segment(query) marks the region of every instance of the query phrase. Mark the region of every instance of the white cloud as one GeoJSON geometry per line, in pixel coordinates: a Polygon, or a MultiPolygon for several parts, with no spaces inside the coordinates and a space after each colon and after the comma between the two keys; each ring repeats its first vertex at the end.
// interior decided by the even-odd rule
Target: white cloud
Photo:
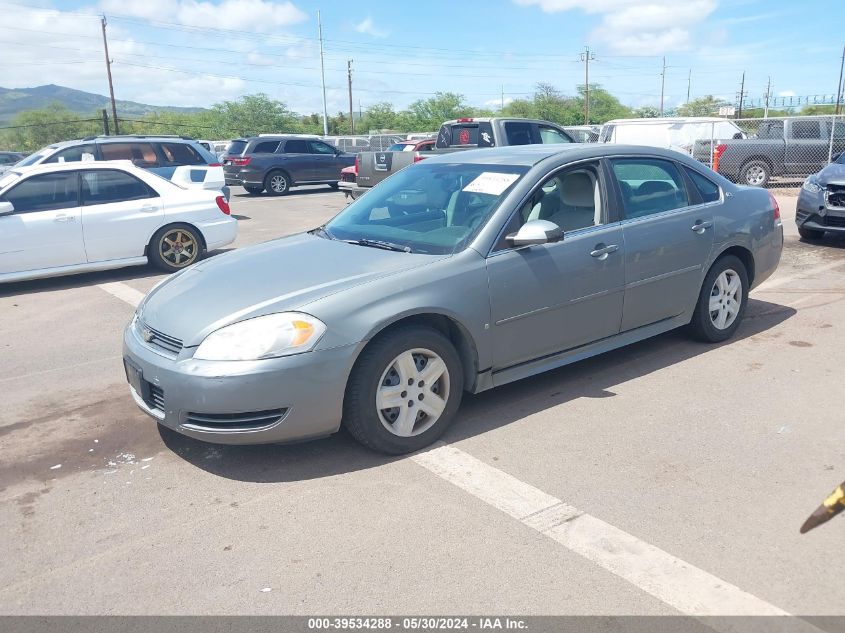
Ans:
{"type": "Polygon", "coordinates": [[[194,27],[252,31],[266,33],[307,20],[308,16],[288,0],[281,2],[275,2],[271,0],[223,0],[219,3],[197,0],[102,0],[100,5],[103,11],[132,16],[148,20],[160,20],[175,21],[181,24],[194,27]]]}
{"type": "Polygon", "coordinates": [[[796,92],[792,90],[788,90],[784,91],[780,91],[777,96],[782,97],[794,97],[796,96],[796,92]]]}
{"type": "Polygon", "coordinates": [[[510,97],[505,97],[503,102],[501,98],[488,100],[483,103],[484,106],[496,108],[501,107],[503,103],[506,105],[510,104],[514,99],[510,97]]]}
{"type": "Polygon", "coordinates": [[[717,8],[718,0],[688,0],[681,2],[674,0],[514,0],[518,5],[539,7],[543,12],[552,13],[579,10],[589,14],[598,14],[602,16],[600,24],[589,35],[589,41],[609,52],[633,55],[657,55],[669,52],[689,50],[693,47],[698,28],[717,8]]]}
{"type": "Polygon", "coordinates": [[[354,26],[355,30],[360,33],[372,36],[378,38],[382,38],[386,37],[388,33],[382,29],[376,26],[372,18],[369,16],[362,21],[354,26]]]}

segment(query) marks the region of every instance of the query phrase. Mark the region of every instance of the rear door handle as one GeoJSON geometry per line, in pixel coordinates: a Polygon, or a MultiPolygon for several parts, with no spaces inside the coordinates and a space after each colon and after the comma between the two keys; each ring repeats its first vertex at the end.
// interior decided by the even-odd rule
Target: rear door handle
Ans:
{"type": "Polygon", "coordinates": [[[598,259],[602,261],[606,259],[610,253],[616,252],[620,246],[614,244],[610,245],[605,245],[601,243],[596,246],[594,250],[590,252],[591,256],[598,259]]]}
{"type": "Polygon", "coordinates": [[[697,221],[690,229],[702,235],[706,229],[713,227],[713,222],[709,221],[697,221]]]}
{"type": "Polygon", "coordinates": [[[157,211],[157,207],[153,205],[145,205],[140,208],[141,213],[142,212],[152,212],[157,211]]]}
{"type": "Polygon", "coordinates": [[[64,223],[76,221],[74,217],[66,214],[59,214],[54,217],[54,222],[60,222],[64,223]]]}

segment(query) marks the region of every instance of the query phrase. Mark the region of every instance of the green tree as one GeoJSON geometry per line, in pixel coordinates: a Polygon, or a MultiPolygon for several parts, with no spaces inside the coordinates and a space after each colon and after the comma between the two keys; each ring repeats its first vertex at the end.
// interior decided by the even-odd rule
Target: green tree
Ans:
{"type": "MultiPolygon", "coordinates": [[[[609,120],[621,118],[628,118],[632,116],[632,111],[629,107],[624,105],[614,96],[598,84],[592,85],[591,83],[589,94],[590,103],[589,106],[589,124],[598,124],[603,123],[609,120]]],[[[584,103],[586,93],[584,85],[578,87],[579,96],[576,100],[579,106],[580,111],[583,112],[584,103]]],[[[584,122],[582,113],[580,122],[584,122]]]]}
{"type": "Polygon", "coordinates": [[[835,114],[835,105],[805,105],[800,111],[800,115],[831,115],[835,114]]]}
{"type": "Polygon", "coordinates": [[[534,114],[537,118],[564,125],[570,125],[583,122],[583,105],[578,103],[576,99],[562,95],[553,85],[541,82],[537,84],[533,100],[533,108],[534,114]]]}
{"type": "Polygon", "coordinates": [[[10,129],[4,131],[3,144],[18,151],[31,152],[58,141],[100,134],[103,132],[102,122],[98,112],[87,115],[74,112],[59,103],[54,103],[42,109],[21,112],[10,121],[10,129]]]}
{"type": "Polygon", "coordinates": [[[214,136],[224,138],[234,135],[246,135],[262,133],[275,133],[298,132],[302,129],[297,115],[289,110],[285,103],[271,99],[265,94],[260,93],[252,95],[247,95],[236,101],[226,101],[214,105],[211,110],[214,129],[214,136]]]}
{"type": "Polygon", "coordinates": [[[506,105],[502,111],[502,115],[507,117],[536,118],[536,114],[533,101],[525,99],[516,99],[506,105]]]}
{"type": "Polygon", "coordinates": [[[409,110],[415,118],[418,124],[429,130],[437,129],[444,121],[471,115],[473,110],[465,103],[463,95],[449,92],[437,92],[434,97],[416,101],[410,105],[409,110]]]}
{"type": "Polygon", "coordinates": [[[678,116],[716,116],[720,107],[726,104],[712,95],[708,95],[691,101],[677,108],[678,116]]]}
{"type": "Polygon", "coordinates": [[[632,116],[638,118],[658,118],[660,115],[659,109],[655,107],[649,106],[645,106],[632,110],[632,116]]]}
{"type": "Polygon", "coordinates": [[[381,102],[372,105],[365,111],[359,126],[359,131],[364,134],[371,130],[392,129],[396,126],[397,115],[393,108],[393,105],[387,102],[381,102]]]}

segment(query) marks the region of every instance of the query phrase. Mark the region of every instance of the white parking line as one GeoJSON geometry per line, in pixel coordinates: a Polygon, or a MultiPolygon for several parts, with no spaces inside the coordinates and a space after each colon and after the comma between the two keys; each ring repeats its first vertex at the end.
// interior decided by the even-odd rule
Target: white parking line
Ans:
{"type": "MultiPolygon", "coordinates": [[[[452,446],[442,444],[434,449],[413,455],[410,459],[447,481],[559,543],[569,550],[586,558],[684,614],[696,616],[755,615],[790,615],[785,611],[754,596],[723,580],[631,535],[491,466],[452,446]]],[[[708,627],[732,631],[732,623],[707,621],[708,627]]],[[[816,628],[803,621],[792,621],[798,630],[819,632],[816,628]]]]}
{"type": "Polygon", "coordinates": [[[797,280],[810,277],[837,267],[843,265],[843,261],[839,260],[804,270],[796,274],[780,277],[770,278],[757,287],[754,291],[764,291],[768,292],[777,287],[789,284],[797,280]]]}
{"type": "Polygon", "coordinates": [[[110,283],[98,284],[97,287],[136,308],[145,296],[145,294],[121,282],[108,282],[110,283]]]}

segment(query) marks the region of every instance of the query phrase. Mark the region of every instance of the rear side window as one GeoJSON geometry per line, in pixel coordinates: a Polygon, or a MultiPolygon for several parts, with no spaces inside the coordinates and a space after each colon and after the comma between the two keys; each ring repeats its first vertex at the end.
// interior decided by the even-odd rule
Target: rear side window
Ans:
{"type": "Polygon", "coordinates": [[[531,135],[531,124],[526,122],[512,121],[504,123],[505,132],[508,143],[508,145],[523,145],[532,144],[531,135]]]}
{"type": "Polygon", "coordinates": [[[57,152],[44,162],[49,163],[78,162],[88,160],[92,161],[95,160],[95,146],[90,144],[71,147],[57,152]]]}
{"type": "Polygon", "coordinates": [[[256,144],[252,151],[254,153],[275,153],[280,145],[280,141],[263,141],[256,144]]]}
{"type": "Polygon", "coordinates": [[[236,140],[229,143],[225,151],[227,154],[234,155],[242,155],[247,146],[247,142],[242,140],[236,140]]]}
{"type": "Polygon", "coordinates": [[[308,145],[305,140],[298,140],[290,140],[285,143],[285,147],[284,149],[285,153],[309,153],[308,145]]]}
{"type": "Polygon", "coordinates": [[[684,168],[704,202],[714,202],[720,200],[720,193],[718,185],[696,171],[685,166],[684,168]]]}
{"type": "Polygon", "coordinates": [[[78,206],[77,172],[64,172],[37,175],[23,181],[4,194],[3,199],[13,204],[16,213],[23,213],[71,208],[78,206]]]}
{"type": "Polygon", "coordinates": [[[791,137],[797,139],[820,139],[821,135],[820,120],[793,120],[791,127],[791,137]]]}
{"type": "Polygon", "coordinates": [[[335,155],[335,148],[325,143],[318,141],[310,141],[309,144],[311,153],[318,154],[322,154],[335,155]]]}
{"type": "Polygon", "coordinates": [[[665,160],[646,158],[625,158],[611,160],[613,171],[620,186],[626,218],[633,219],[684,207],[691,205],[680,173],[674,163],[665,160]]]}
{"type": "Polygon", "coordinates": [[[82,205],[87,206],[142,199],[154,197],[153,193],[147,185],[132,175],[118,170],[91,170],[82,172],[82,205]]]}
{"type": "Polygon", "coordinates": [[[151,143],[101,143],[100,148],[103,160],[131,160],[136,166],[147,168],[159,166],[157,156],[151,143]]]}
{"type": "Polygon", "coordinates": [[[179,166],[184,165],[202,165],[207,163],[195,149],[186,143],[161,143],[160,147],[165,158],[166,164],[179,166]]]}
{"type": "Polygon", "coordinates": [[[542,144],[548,144],[571,143],[572,139],[559,131],[557,129],[541,125],[538,128],[542,144]]]}
{"type": "Polygon", "coordinates": [[[784,125],[783,121],[767,121],[762,123],[761,124],[757,133],[758,138],[779,139],[783,138],[784,132],[784,125]]]}

